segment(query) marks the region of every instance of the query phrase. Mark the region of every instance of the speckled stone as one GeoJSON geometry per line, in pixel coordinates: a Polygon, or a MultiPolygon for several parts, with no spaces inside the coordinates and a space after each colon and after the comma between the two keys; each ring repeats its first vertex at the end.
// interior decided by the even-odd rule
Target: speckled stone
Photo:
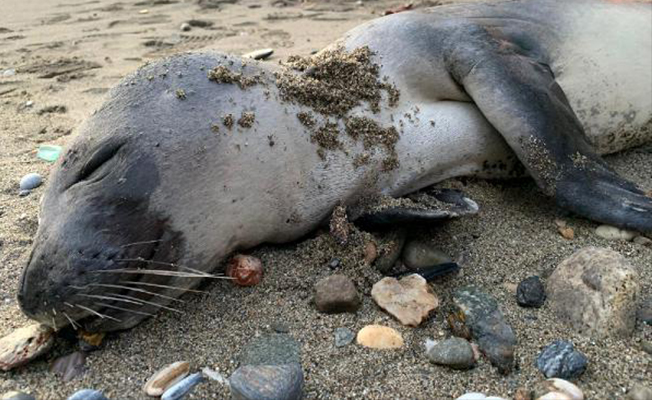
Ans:
{"type": "Polygon", "coordinates": [[[469,342],[463,339],[455,337],[452,337],[436,344],[426,351],[426,356],[430,362],[440,365],[444,365],[454,369],[467,369],[472,368],[475,364],[475,359],[473,350],[469,342]]]}
{"type": "Polygon", "coordinates": [[[351,343],[352,343],[355,338],[355,332],[345,327],[335,329],[335,347],[342,347],[346,346],[351,343]]]}
{"type": "Polygon", "coordinates": [[[592,247],[588,247],[578,251],[561,263],[547,280],[548,303],[559,319],[586,336],[601,338],[622,338],[630,336],[635,327],[637,306],[640,290],[639,275],[623,256],[609,249],[592,247]]]}
{"type": "Polygon", "coordinates": [[[254,339],[245,346],[239,358],[241,365],[279,365],[295,363],[300,363],[300,347],[299,343],[287,334],[269,334],[254,339]]]}
{"type": "Polygon", "coordinates": [[[559,340],[545,347],[538,357],[536,363],[537,368],[548,378],[575,379],[582,375],[587,368],[588,360],[583,354],[574,349],[573,343],[565,341],[559,340]]]}
{"type": "Polygon", "coordinates": [[[237,400],[297,400],[302,398],[304,381],[303,372],[300,364],[296,363],[281,365],[269,365],[243,366],[237,369],[229,379],[231,389],[232,399],[237,400]]]}
{"type": "Polygon", "coordinates": [[[544,304],[546,296],[544,287],[538,276],[533,276],[525,279],[519,283],[516,293],[516,300],[519,305],[525,307],[534,307],[539,308],[544,304]]]}
{"type": "Polygon", "coordinates": [[[512,370],[514,361],[514,348],[517,342],[516,337],[511,327],[505,320],[497,302],[492,297],[475,287],[470,286],[457,289],[454,294],[454,303],[465,316],[465,323],[469,327],[472,336],[482,353],[486,355],[489,360],[501,373],[506,374],[512,370]]]}

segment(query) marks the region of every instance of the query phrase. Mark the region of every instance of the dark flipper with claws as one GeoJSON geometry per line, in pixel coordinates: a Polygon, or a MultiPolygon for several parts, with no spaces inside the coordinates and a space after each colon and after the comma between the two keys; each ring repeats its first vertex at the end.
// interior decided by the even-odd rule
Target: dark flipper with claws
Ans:
{"type": "Polygon", "coordinates": [[[426,193],[419,193],[403,199],[397,199],[395,204],[382,205],[374,204],[358,211],[352,218],[356,225],[369,229],[378,228],[399,224],[414,224],[439,222],[465,215],[478,213],[478,205],[458,191],[449,189],[434,189],[426,193]]]}
{"type": "Polygon", "coordinates": [[[502,38],[496,38],[484,28],[473,26],[464,30],[463,38],[449,47],[447,63],[454,78],[465,90],[488,120],[502,135],[545,193],[554,197],[559,206],[596,221],[645,232],[652,232],[652,198],[648,197],[632,183],[620,177],[597,155],[588,142],[581,124],[571,108],[565,95],[542,56],[528,54],[513,43],[508,43],[502,38]]]}

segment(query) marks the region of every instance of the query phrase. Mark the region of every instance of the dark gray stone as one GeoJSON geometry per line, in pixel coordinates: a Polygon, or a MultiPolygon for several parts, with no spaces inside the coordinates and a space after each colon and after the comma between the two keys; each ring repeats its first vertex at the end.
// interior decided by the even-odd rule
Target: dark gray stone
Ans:
{"type": "Polygon", "coordinates": [[[454,298],[454,303],[465,316],[464,320],[480,350],[501,373],[506,374],[512,370],[514,361],[514,348],[517,342],[516,337],[511,327],[505,320],[495,300],[487,294],[474,287],[464,287],[455,291],[454,298]]]}
{"type": "Polygon", "coordinates": [[[355,339],[356,335],[353,331],[347,328],[342,327],[335,330],[335,347],[343,347],[351,343],[355,339]]]}
{"type": "Polygon", "coordinates": [[[67,399],[70,400],[110,400],[104,396],[101,392],[97,390],[87,389],[83,389],[76,392],[67,399]]]}
{"type": "Polygon", "coordinates": [[[638,310],[637,315],[637,319],[642,322],[648,325],[652,325],[652,297],[650,297],[641,303],[641,305],[638,310]]]}
{"type": "Polygon", "coordinates": [[[405,242],[406,233],[401,229],[397,229],[389,232],[381,237],[380,235],[376,235],[378,245],[377,246],[377,257],[373,265],[380,272],[384,274],[393,268],[396,262],[399,258],[405,242]]]}
{"type": "Polygon", "coordinates": [[[85,362],[86,356],[84,352],[77,351],[70,354],[57,358],[52,364],[51,371],[60,376],[64,382],[67,382],[82,374],[85,369],[85,362]]]}
{"type": "Polygon", "coordinates": [[[573,343],[565,341],[559,340],[545,347],[538,357],[536,363],[537,368],[543,373],[546,378],[559,378],[567,380],[575,379],[582,375],[586,369],[588,362],[587,358],[581,353],[574,349],[573,343]]]}
{"type": "Polygon", "coordinates": [[[357,290],[353,282],[345,275],[335,274],[320,280],[315,286],[314,301],[317,308],[320,312],[329,313],[356,312],[360,306],[360,301],[357,290]]]}
{"type": "Polygon", "coordinates": [[[181,399],[191,392],[194,388],[205,379],[201,373],[195,373],[188,376],[182,380],[172,386],[165,391],[161,397],[161,400],[177,400],[181,399]]]}
{"type": "Polygon", "coordinates": [[[538,276],[533,276],[527,278],[520,282],[517,288],[516,298],[519,305],[525,307],[534,307],[539,308],[544,304],[546,297],[544,286],[538,276]]]}
{"type": "Polygon", "coordinates": [[[302,398],[304,381],[303,372],[300,364],[296,363],[282,365],[254,365],[242,366],[235,371],[229,379],[231,390],[232,399],[237,400],[297,400],[302,398]]]}
{"type": "Polygon", "coordinates": [[[433,364],[444,365],[454,369],[468,369],[473,367],[476,361],[474,355],[472,347],[468,341],[457,337],[452,337],[450,338],[438,343],[426,351],[426,356],[433,364]]]}
{"type": "Polygon", "coordinates": [[[240,355],[240,365],[279,365],[295,363],[300,363],[300,345],[291,336],[284,334],[269,334],[254,339],[247,344],[240,355]]]}

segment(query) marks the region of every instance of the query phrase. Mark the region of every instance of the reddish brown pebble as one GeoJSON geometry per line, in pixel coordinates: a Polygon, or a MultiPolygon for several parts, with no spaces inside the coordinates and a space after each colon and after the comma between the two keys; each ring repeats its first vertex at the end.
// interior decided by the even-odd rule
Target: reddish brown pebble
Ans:
{"type": "Polygon", "coordinates": [[[471,333],[469,329],[465,323],[465,318],[464,313],[460,312],[458,313],[450,313],[447,317],[447,321],[453,335],[459,337],[469,340],[471,339],[471,333]]]}
{"type": "Polygon", "coordinates": [[[572,228],[568,227],[559,227],[558,230],[562,237],[563,237],[566,239],[570,240],[574,239],[574,231],[572,228]]]}
{"type": "Polygon", "coordinates": [[[257,285],[262,280],[263,272],[262,262],[256,257],[244,255],[235,255],[230,261],[227,267],[226,275],[232,278],[234,283],[240,286],[250,286],[257,285]]]}
{"type": "Polygon", "coordinates": [[[365,246],[364,253],[364,260],[366,265],[371,265],[376,259],[378,255],[377,248],[374,242],[367,242],[365,246]]]}

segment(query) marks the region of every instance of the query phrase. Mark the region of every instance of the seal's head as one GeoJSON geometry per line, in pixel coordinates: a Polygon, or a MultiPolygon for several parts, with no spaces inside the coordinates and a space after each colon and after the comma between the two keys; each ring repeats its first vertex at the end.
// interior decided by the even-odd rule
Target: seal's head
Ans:
{"type": "Polygon", "coordinates": [[[21,308],[29,317],[54,327],[66,325],[72,321],[91,330],[111,330],[131,327],[148,315],[147,302],[157,303],[156,284],[165,285],[165,277],[143,274],[130,276],[116,271],[139,268],[151,269],[151,264],[160,259],[173,263],[181,246],[179,237],[168,229],[165,218],[152,211],[149,206],[150,196],[159,183],[158,168],[146,155],[138,152],[137,139],[117,133],[107,138],[82,134],[69,149],[54,172],[41,204],[39,228],[28,264],[23,273],[18,297],[21,308]]]}

